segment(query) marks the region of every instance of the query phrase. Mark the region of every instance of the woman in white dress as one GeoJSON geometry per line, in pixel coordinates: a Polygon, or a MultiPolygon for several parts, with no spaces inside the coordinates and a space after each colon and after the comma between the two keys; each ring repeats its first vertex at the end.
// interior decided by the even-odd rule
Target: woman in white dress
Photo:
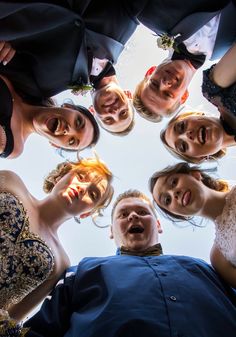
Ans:
{"type": "Polygon", "coordinates": [[[224,279],[234,287],[236,287],[236,209],[236,187],[230,189],[226,181],[212,178],[196,166],[192,167],[186,163],[179,163],[162,170],[154,173],[150,180],[150,189],[154,199],[155,204],[170,218],[174,221],[177,219],[194,223],[194,216],[199,216],[214,221],[216,234],[213,246],[210,255],[211,263],[224,279]]]}

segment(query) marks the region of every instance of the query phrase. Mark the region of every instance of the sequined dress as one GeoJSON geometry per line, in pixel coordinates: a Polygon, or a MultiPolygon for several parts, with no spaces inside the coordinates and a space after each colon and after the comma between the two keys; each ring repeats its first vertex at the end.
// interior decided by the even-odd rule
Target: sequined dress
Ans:
{"type": "Polygon", "coordinates": [[[221,111],[221,121],[226,132],[230,135],[236,135],[236,82],[227,88],[223,88],[214,83],[211,78],[211,73],[215,65],[212,66],[212,67],[204,71],[203,70],[203,75],[202,92],[204,97],[221,111]]]}
{"type": "Polygon", "coordinates": [[[1,192],[0,195],[0,308],[7,310],[13,304],[19,303],[22,299],[47,279],[53,270],[54,263],[54,259],[52,251],[42,239],[36,234],[30,232],[29,225],[29,221],[25,210],[22,203],[13,194],[6,192],[1,192]]]}
{"type": "Polygon", "coordinates": [[[216,229],[215,243],[216,247],[220,250],[224,257],[236,267],[236,206],[235,208],[236,202],[236,187],[234,187],[229,193],[226,198],[226,202],[221,215],[217,217],[215,221],[216,229]]]}

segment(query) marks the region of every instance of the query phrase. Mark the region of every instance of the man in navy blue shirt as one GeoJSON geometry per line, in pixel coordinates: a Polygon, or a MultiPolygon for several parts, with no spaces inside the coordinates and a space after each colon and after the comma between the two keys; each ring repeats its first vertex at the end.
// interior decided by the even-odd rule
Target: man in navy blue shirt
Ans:
{"type": "Polygon", "coordinates": [[[223,282],[212,268],[202,260],[184,256],[175,256],[163,255],[161,246],[158,239],[161,228],[155,212],[148,198],[138,191],[132,190],[121,194],[115,202],[112,212],[111,236],[118,246],[117,255],[103,258],[86,258],[82,260],[74,271],[65,277],[56,287],[49,298],[45,300],[40,311],[24,325],[31,328],[25,336],[30,337],[42,336],[49,337],[145,337],[236,337],[236,297],[234,291],[223,282]]]}

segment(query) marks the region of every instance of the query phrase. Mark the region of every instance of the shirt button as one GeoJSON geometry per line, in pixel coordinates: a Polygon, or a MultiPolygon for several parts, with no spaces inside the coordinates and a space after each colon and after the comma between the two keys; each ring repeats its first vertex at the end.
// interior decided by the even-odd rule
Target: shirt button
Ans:
{"type": "Polygon", "coordinates": [[[175,296],[170,296],[170,300],[175,301],[177,300],[175,296]]]}
{"type": "Polygon", "coordinates": [[[160,275],[162,276],[166,276],[168,274],[164,272],[161,272],[160,275]]]}
{"type": "Polygon", "coordinates": [[[81,27],[81,24],[79,20],[75,20],[74,22],[75,26],[80,27],[81,27]]]}

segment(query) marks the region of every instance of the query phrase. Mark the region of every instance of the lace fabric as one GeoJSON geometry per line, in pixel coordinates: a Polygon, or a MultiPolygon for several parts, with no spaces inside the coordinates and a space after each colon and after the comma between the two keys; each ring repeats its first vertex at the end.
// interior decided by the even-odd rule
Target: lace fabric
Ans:
{"type": "Polygon", "coordinates": [[[42,239],[38,235],[31,232],[27,215],[22,203],[13,194],[6,192],[0,192],[0,262],[0,308],[6,310],[13,304],[18,303],[27,295],[47,279],[53,270],[54,263],[54,259],[52,251],[42,239]]]}
{"type": "Polygon", "coordinates": [[[218,216],[215,220],[216,229],[215,244],[227,260],[233,264],[236,268],[236,207],[235,209],[236,201],[236,187],[233,187],[227,196],[226,201],[222,214],[218,216]]]}
{"type": "Polygon", "coordinates": [[[203,75],[202,92],[205,98],[213,104],[219,108],[223,108],[229,111],[227,112],[236,116],[236,83],[226,88],[223,88],[214,83],[211,78],[211,72],[215,65],[212,66],[212,67],[204,71],[203,70],[203,75]]]}

